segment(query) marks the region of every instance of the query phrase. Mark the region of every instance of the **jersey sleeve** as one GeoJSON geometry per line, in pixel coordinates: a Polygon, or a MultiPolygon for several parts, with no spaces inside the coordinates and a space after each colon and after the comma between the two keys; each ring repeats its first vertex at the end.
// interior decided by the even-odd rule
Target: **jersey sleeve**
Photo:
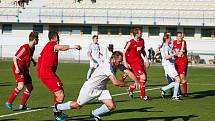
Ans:
{"type": "Polygon", "coordinates": [[[109,77],[110,76],[114,76],[114,72],[115,73],[113,69],[109,63],[110,62],[105,62],[104,69],[103,70],[105,75],[109,77]]]}
{"type": "Polygon", "coordinates": [[[22,45],[16,53],[15,56],[21,59],[25,56],[27,52],[26,53],[26,48],[23,46],[22,45]]]}
{"type": "Polygon", "coordinates": [[[90,53],[88,52],[92,52],[92,44],[90,44],[87,52],[90,53]]]}

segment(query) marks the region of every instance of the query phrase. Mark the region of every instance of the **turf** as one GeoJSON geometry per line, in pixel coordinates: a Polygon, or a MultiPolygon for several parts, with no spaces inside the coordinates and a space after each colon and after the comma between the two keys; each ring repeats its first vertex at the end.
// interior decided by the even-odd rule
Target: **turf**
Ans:
{"type": "MultiPolygon", "coordinates": [[[[117,106],[116,110],[107,115],[101,117],[106,121],[211,121],[215,120],[215,102],[214,104],[215,96],[215,68],[207,68],[189,67],[188,74],[189,85],[188,88],[190,95],[181,101],[173,101],[168,97],[164,99],[160,98],[160,94],[158,88],[166,84],[163,70],[161,66],[151,66],[148,75],[147,89],[154,89],[146,92],[149,97],[150,97],[150,101],[143,101],[139,99],[139,93],[135,93],[134,99],[130,99],[127,95],[116,96],[112,98],[116,101],[117,106]]],[[[39,111],[20,114],[6,117],[2,117],[3,115],[24,112],[17,110],[22,93],[22,91],[16,99],[13,104],[13,110],[9,110],[4,107],[4,104],[7,100],[12,90],[16,85],[11,69],[13,63],[9,61],[0,61],[0,121],[14,120],[15,121],[48,121],[53,120],[52,108],[46,108],[53,105],[53,96],[44,86],[37,78],[36,73],[35,67],[31,66],[31,73],[33,81],[34,89],[30,98],[27,104],[34,110],[43,108],[39,111]]],[[[88,64],[82,64],[60,63],[57,72],[64,84],[65,94],[65,101],[72,100],[76,100],[81,86],[84,83],[88,67],[88,64]]],[[[65,111],[69,116],[68,120],[75,121],[83,121],[92,120],[88,116],[92,109],[94,109],[101,105],[101,103],[97,101],[94,101],[82,107],[80,110],[73,110],[65,111]]],[[[108,87],[112,95],[113,94],[126,93],[126,88],[119,88],[109,83],[108,87]]],[[[120,78],[120,72],[116,75],[120,78]]],[[[131,82],[129,78],[125,81],[131,82]]]]}

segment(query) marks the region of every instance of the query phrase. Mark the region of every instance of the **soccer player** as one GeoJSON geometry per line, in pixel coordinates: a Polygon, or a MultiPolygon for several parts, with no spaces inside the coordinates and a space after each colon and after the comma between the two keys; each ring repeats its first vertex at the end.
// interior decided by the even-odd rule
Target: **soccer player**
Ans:
{"type": "MultiPolygon", "coordinates": [[[[63,103],[64,99],[64,94],[63,85],[60,79],[57,75],[56,72],[58,64],[58,52],[61,51],[65,51],[71,49],[76,49],[80,50],[82,46],[78,45],[73,46],[67,45],[59,45],[59,37],[57,32],[52,32],[50,31],[48,35],[49,41],[45,46],[40,54],[40,56],[38,59],[38,65],[37,69],[38,77],[43,83],[54,95],[54,103],[63,103]]],[[[54,113],[56,120],[63,121],[64,121],[65,117],[63,117],[67,114],[63,114],[61,111],[54,111],[54,113]]]]}
{"type": "Polygon", "coordinates": [[[87,73],[87,79],[89,79],[92,73],[98,66],[101,61],[100,57],[103,56],[101,52],[100,53],[100,48],[98,42],[98,35],[94,35],[92,38],[93,42],[89,45],[89,48],[87,54],[90,59],[90,67],[87,73]]]}
{"type": "Polygon", "coordinates": [[[101,120],[100,116],[109,112],[115,109],[116,105],[112,98],[108,89],[107,88],[107,84],[110,79],[114,85],[121,87],[127,87],[130,85],[126,83],[116,79],[115,74],[116,73],[118,69],[120,69],[128,74],[131,79],[138,83],[138,81],[134,74],[129,70],[124,68],[125,69],[123,69],[119,67],[121,64],[123,60],[123,53],[122,53],[118,51],[114,51],[110,59],[108,60],[103,61],[95,70],[89,80],[84,83],[81,89],[78,97],[77,102],[71,101],[69,101],[63,104],[59,104],[55,105],[56,110],[61,110],[78,109],[90,101],[97,98],[97,99],[102,101],[103,105],[100,107],[92,111],[90,115],[93,118],[97,121],[101,120]]]}
{"type": "MultiPolygon", "coordinates": [[[[140,96],[141,94],[140,98],[144,100],[148,100],[148,96],[146,96],[145,91],[145,84],[147,80],[147,76],[146,72],[149,65],[145,65],[144,63],[144,59],[141,56],[142,53],[147,63],[148,61],[147,56],[145,51],[144,48],[144,40],[142,38],[142,32],[140,28],[136,28],[134,29],[133,30],[133,34],[134,38],[127,42],[126,47],[125,45],[124,56],[124,63],[127,68],[131,68],[134,73],[139,81],[140,85],[139,84],[140,96]]],[[[129,96],[135,90],[135,86],[130,86],[129,89],[129,96]]]]}
{"type": "Polygon", "coordinates": [[[173,51],[171,43],[171,37],[169,33],[165,33],[163,39],[162,49],[161,51],[162,61],[162,65],[164,69],[165,73],[166,74],[173,80],[175,80],[166,86],[160,88],[161,92],[161,96],[164,97],[165,91],[174,87],[174,90],[172,98],[174,100],[180,100],[180,98],[176,95],[178,95],[178,91],[180,82],[180,78],[175,68],[174,57],[175,53],[173,51]]]}
{"type": "Polygon", "coordinates": [[[12,104],[15,99],[21,90],[23,90],[25,86],[26,88],[26,89],[21,100],[19,108],[21,110],[30,110],[26,103],[30,96],[32,89],[33,91],[32,79],[29,73],[30,65],[31,60],[35,66],[36,64],[36,63],[33,58],[32,59],[34,53],[35,47],[38,43],[38,33],[36,32],[31,32],[29,35],[29,43],[27,44],[22,45],[16,53],[14,57],[13,58],[13,73],[15,77],[17,83],[17,87],[12,91],[11,95],[5,105],[8,109],[12,109],[12,104]]]}
{"type": "Polygon", "coordinates": [[[176,69],[179,74],[179,75],[182,80],[182,86],[184,91],[184,95],[182,96],[188,96],[187,86],[187,82],[186,78],[188,65],[187,47],[186,41],[182,39],[184,38],[183,37],[182,32],[177,32],[176,38],[178,39],[173,42],[173,48],[175,52],[176,54],[177,52],[177,56],[175,56],[175,61],[176,69]]]}

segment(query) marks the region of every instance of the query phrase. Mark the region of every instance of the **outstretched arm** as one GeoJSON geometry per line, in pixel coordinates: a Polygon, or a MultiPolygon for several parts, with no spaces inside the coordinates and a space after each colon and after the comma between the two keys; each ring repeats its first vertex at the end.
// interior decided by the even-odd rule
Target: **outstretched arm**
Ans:
{"type": "Polygon", "coordinates": [[[116,77],[114,76],[109,76],[109,78],[115,86],[124,87],[128,87],[129,85],[129,84],[116,79],[116,77]]]}
{"type": "Polygon", "coordinates": [[[71,45],[55,45],[55,49],[54,47],[55,51],[66,51],[70,49],[75,49],[80,50],[81,48],[81,46],[79,45],[69,46],[71,45]]]}

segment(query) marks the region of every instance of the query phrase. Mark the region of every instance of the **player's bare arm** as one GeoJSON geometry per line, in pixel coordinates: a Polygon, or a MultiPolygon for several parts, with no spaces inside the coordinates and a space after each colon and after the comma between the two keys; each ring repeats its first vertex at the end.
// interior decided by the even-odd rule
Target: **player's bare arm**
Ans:
{"type": "Polygon", "coordinates": [[[70,49],[75,49],[80,50],[81,48],[81,46],[79,45],[69,46],[71,45],[55,45],[55,49],[54,47],[55,51],[66,51],[70,49]]]}
{"type": "Polygon", "coordinates": [[[121,81],[117,80],[115,76],[110,76],[109,78],[115,86],[124,87],[126,87],[131,86],[129,84],[121,81]]]}
{"type": "Polygon", "coordinates": [[[15,73],[20,73],[20,70],[17,63],[17,60],[19,60],[21,55],[24,53],[25,49],[24,47],[19,53],[18,55],[13,57],[13,59],[14,65],[16,69],[15,68],[15,73]]]}
{"type": "Polygon", "coordinates": [[[131,42],[127,42],[127,43],[124,49],[123,54],[123,58],[124,64],[126,68],[130,68],[130,67],[126,60],[126,55],[125,54],[130,46],[131,44],[131,42]]]}

